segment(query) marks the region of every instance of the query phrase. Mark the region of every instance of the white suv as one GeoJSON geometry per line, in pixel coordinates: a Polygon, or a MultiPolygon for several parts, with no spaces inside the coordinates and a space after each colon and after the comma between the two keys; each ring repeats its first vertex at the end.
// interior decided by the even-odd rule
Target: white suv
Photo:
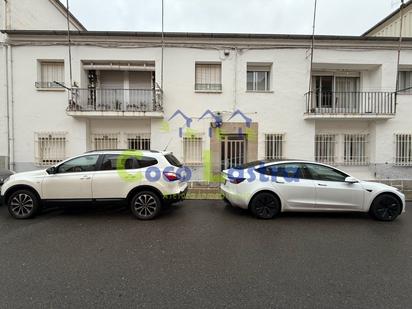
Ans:
{"type": "Polygon", "coordinates": [[[51,202],[95,202],[104,201],[108,202],[125,201],[129,204],[132,212],[138,219],[147,220],[155,218],[165,203],[169,204],[184,199],[188,187],[185,177],[186,170],[176,158],[170,153],[151,151],[139,151],[121,150],[107,151],[90,152],[71,158],[45,170],[19,173],[10,176],[4,183],[1,189],[1,197],[7,206],[11,215],[17,219],[26,219],[34,217],[42,206],[51,202]]]}

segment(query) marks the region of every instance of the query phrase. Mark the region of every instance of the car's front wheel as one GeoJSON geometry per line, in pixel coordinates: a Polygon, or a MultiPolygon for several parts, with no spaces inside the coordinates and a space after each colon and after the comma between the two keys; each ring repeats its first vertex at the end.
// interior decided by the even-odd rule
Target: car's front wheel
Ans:
{"type": "Polygon", "coordinates": [[[34,217],[37,213],[39,209],[39,201],[36,195],[32,192],[28,190],[20,190],[11,194],[9,198],[7,203],[9,212],[11,216],[17,219],[29,219],[34,217]]]}
{"type": "Polygon", "coordinates": [[[396,219],[401,213],[402,209],[402,205],[396,197],[391,194],[383,194],[374,199],[370,209],[370,213],[372,217],[380,221],[392,221],[396,219]]]}
{"type": "Polygon", "coordinates": [[[135,194],[131,201],[131,210],[135,217],[141,220],[150,220],[156,217],[160,211],[162,206],[159,197],[154,193],[150,191],[143,191],[135,194]]]}
{"type": "Polygon", "coordinates": [[[254,196],[250,204],[250,209],[255,216],[260,219],[272,219],[280,213],[281,209],[281,205],[279,200],[274,194],[267,192],[262,192],[254,196]]]}

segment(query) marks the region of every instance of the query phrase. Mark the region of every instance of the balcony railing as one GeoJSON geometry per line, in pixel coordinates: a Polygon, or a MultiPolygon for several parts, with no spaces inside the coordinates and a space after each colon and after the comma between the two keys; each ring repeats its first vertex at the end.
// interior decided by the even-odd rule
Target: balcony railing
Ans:
{"type": "Polygon", "coordinates": [[[84,89],[76,88],[72,90],[72,97],[69,101],[69,105],[66,111],[87,112],[163,112],[162,97],[162,91],[160,88],[152,89],[99,89],[94,88],[84,89]]]}
{"type": "Polygon", "coordinates": [[[396,114],[396,92],[308,92],[306,95],[306,114],[309,115],[319,116],[338,115],[372,116],[373,115],[392,116],[396,114]]]}

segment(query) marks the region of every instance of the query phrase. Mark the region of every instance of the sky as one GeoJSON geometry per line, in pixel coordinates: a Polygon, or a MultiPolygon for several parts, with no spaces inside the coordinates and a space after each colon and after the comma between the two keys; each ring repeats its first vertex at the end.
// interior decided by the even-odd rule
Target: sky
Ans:
{"type": "MultiPolygon", "coordinates": [[[[164,0],[165,6],[165,31],[172,32],[216,32],[241,33],[312,34],[312,27],[314,0],[164,0]]],[[[70,10],[85,26],[88,30],[127,31],[161,31],[161,0],[69,0],[70,10]]],[[[318,0],[316,34],[360,35],[400,6],[400,0],[318,0]]],[[[60,0],[65,4],[66,0],[60,0]]]]}

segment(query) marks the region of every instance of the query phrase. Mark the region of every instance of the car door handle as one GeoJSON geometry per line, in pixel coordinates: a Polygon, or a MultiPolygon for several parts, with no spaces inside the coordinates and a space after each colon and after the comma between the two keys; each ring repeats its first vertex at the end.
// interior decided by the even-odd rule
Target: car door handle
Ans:
{"type": "Polygon", "coordinates": [[[278,184],[284,184],[285,182],[277,180],[275,182],[278,184]]]}
{"type": "Polygon", "coordinates": [[[325,187],[329,186],[326,184],[318,184],[318,186],[325,187]]]}
{"type": "Polygon", "coordinates": [[[79,179],[82,180],[90,180],[91,178],[91,176],[85,176],[87,175],[83,176],[79,179]]]}

